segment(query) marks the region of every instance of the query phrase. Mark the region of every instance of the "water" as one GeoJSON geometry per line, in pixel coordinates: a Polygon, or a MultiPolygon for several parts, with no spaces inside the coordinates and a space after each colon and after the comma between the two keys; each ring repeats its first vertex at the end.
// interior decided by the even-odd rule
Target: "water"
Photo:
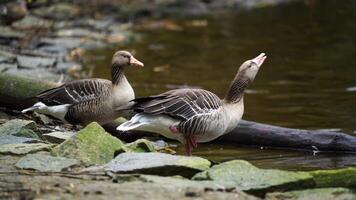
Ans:
{"type": "MultiPolygon", "coordinates": [[[[221,13],[211,16],[205,16],[196,18],[174,19],[158,22],[147,20],[138,28],[143,40],[137,43],[112,49],[96,50],[88,56],[94,60],[88,65],[94,67],[94,76],[109,78],[109,67],[112,54],[116,49],[127,49],[135,52],[137,58],[145,63],[145,69],[128,69],[126,73],[138,96],[157,94],[170,89],[189,86],[207,89],[223,97],[240,64],[247,59],[253,58],[261,52],[266,52],[268,58],[245,96],[245,110],[244,119],[292,128],[315,129],[339,129],[350,134],[355,134],[356,126],[356,61],[354,57],[356,53],[356,1],[332,1],[308,1],[278,6],[231,13],[221,13]]],[[[250,160],[257,165],[268,168],[302,169],[333,168],[356,165],[356,155],[336,154],[322,154],[314,155],[310,152],[304,152],[280,150],[261,150],[257,147],[238,147],[230,145],[202,144],[194,153],[205,156],[217,161],[229,160],[238,158],[250,160]]]]}

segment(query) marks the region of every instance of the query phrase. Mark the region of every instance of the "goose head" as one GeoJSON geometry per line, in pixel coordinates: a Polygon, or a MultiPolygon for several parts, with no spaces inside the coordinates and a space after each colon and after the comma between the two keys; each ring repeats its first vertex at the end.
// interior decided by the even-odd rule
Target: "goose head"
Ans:
{"type": "Polygon", "coordinates": [[[250,60],[245,61],[240,67],[238,71],[238,77],[248,78],[252,82],[257,74],[264,61],[267,57],[265,54],[266,53],[261,53],[261,54],[254,58],[250,60]]]}
{"type": "Polygon", "coordinates": [[[117,51],[113,56],[112,61],[112,65],[116,67],[124,67],[128,66],[143,67],[144,65],[144,64],[135,58],[133,56],[130,52],[126,51],[117,51]]]}

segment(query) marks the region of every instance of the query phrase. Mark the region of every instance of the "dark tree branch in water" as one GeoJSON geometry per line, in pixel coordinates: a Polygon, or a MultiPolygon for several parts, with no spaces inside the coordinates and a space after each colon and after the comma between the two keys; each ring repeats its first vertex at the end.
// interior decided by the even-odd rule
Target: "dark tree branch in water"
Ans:
{"type": "Polygon", "coordinates": [[[351,151],[356,152],[356,137],[343,133],[330,131],[314,130],[307,130],[287,128],[269,125],[265,124],[242,120],[237,127],[230,133],[221,137],[219,141],[248,145],[292,148],[313,150],[326,151],[351,151]]]}

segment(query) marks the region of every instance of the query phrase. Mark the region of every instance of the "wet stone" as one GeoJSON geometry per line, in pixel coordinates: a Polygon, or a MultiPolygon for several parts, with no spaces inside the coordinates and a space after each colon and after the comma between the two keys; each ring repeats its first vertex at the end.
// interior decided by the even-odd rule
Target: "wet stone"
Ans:
{"type": "Polygon", "coordinates": [[[270,169],[261,169],[254,166],[247,161],[239,160],[233,160],[214,166],[208,170],[198,174],[193,177],[194,180],[211,180],[227,187],[236,187],[248,193],[264,196],[263,195],[268,192],[279,191],[283,191],[295,189],[299,189],[311,187],[314,187],[315,185],[313,177],[306,172],[293,172],[280,170],[270,169]]]}
{"type": "Polygon", "coordinates": [[[73,159],[62,157],[56,157],[48,155],[41,153],[38,153],[34,154],[29,154],[22,158],[17,162],[15,166],[20,169],[33,169],[42,172],[59,172],[65,169],[75,165],[79,165],[80,161],[73,159]]]}
{"type": "Polygon", "coordinates": [[[319,189],[313,189],[303,190],[293,191],[281,193],[270,193],[266,195],[266,199],[269,200],[309,200],[307,199],[314,200],[352,200],[356,199],[356,190],[349,189],[345,188],[321,188],[319,189]]]}
{"type": "Polygon", "coordinates": [[[36,152],[41,151],[46,151],[50,150],[53,145],[49,144],[41,143],[35,143],[31,144],[9,144],[1,145],[0,148],[0,154],[18,154],[18,155],[36,152]]]}
{"type": "Polygon", "coordinates": [[[24,32],[15,30],[7,26],[0,26],[0,39],[19,39],[24,37],[27,35],[24,32]]]}
{"type": "Polygon", "coordinates": [[[139,139],[134,142],[130,143],[128,143],[120,147],[115,153],[115,155],[117,155],[121,153],[128,152],[138,152],[136,153],[145,152],[156,152],[155,146],[154,143],[148,140],[144,139],[139,139]]]}
{"type": "Polygon", "coordinates": [[[31,15],[27,15],[25,18],[12,24],[13,27],[17,29],[23,30],[25,29],[42,28],[49,28],[52,26],[53,22],[48,20],[31,15]]]}
{"type": "Polygon", "coordinates": [[[16,57],[18,58],[17,59],[18,67],[23,68],[31,68],[44,67],[46,68],[53,67],[56,61],[56,59],[52,58],[40,57],[36,57],[20,55],[16,57]]]}
{"type": "Polygon", "coordinates": [[[28,143],[41,142],[41,141],[36,139],[24,137],[19,137],[11,135],[8,135],[0,134],[0,145],[9,144],[15,144],[28,143]]]}
{"type": "Polygon", "coordinates": [[[134,173],[151,174],[165,176],[171,176],[178,175],[190,178],[195,174],[209,168],[211,164],[208,160],[198,157],[194,157],[173,155],[162,153],[121,153],[114,159],[108,163],[100,166],[91,167],[86,169],[85,171],[109,171],[119,173],[134,173]]]}

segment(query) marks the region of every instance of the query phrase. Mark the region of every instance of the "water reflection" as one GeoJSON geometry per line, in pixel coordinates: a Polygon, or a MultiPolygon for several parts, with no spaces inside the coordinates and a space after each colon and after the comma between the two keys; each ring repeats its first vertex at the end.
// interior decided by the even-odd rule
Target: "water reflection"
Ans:
{"type": "MultiPolygon", "coordinates": [[[[261,52],[266,52],[269,56],[245,98],[245,119],[287,127],[313,129],[338,128],[351,133],[356,129],[356,92],[348,88],[356,87],[356,59],[352,59],[356,53],[356,1],[329,1],[310,1],[294,3],[275,7],[257,9],[235,13],[222,13],[212,16],[199,17],[198,19],[179,19],[164,21],[159,25],[153,28],[141,26],[142,41],[129,46],[119,47],[135,51],[139,59],[144,61],[146,66],[143,70],[129,69],[127,73],[130,81],[134,86],[137,96],[149,95],[159,93],[169,89],[188,86],[205,88],[223,96],[238,67],[244,60],[252,58],[261,52]]],[[[310,167],[338,167],[345,165],[356,165],[355,156],[325,155],[311,156],[304,153],[284,152],[280,158],[273,157],[271,164],[281,166],[283,162],[289,168],[289,164],[310,167]]],[[[105,57],[90,64],[95,66],[94,75],[109,78],[109,65],[112,53],[117,49],[107,49],[93,52],[92,56],[105,57]]],[[[221,160],[233,158],[244,158],[239,156],[247,153],[239,148],[242,153],[230,153],[225,146],[213,147],[225,149],[215,156],[221,160]]],[[[265,162],[269,161],[268,155],[274,155],[274,153],[251,150],[260,160],[255,163],[268,166],[265,162]]],[[[200,145],[206,147],[200,149],[198,154],[202,155],[207,154],[213,157],[216,152],[207,151],[210,146],[200,145]]],[[[146,26],[150,22],[145,21],[146,26]]]]}

